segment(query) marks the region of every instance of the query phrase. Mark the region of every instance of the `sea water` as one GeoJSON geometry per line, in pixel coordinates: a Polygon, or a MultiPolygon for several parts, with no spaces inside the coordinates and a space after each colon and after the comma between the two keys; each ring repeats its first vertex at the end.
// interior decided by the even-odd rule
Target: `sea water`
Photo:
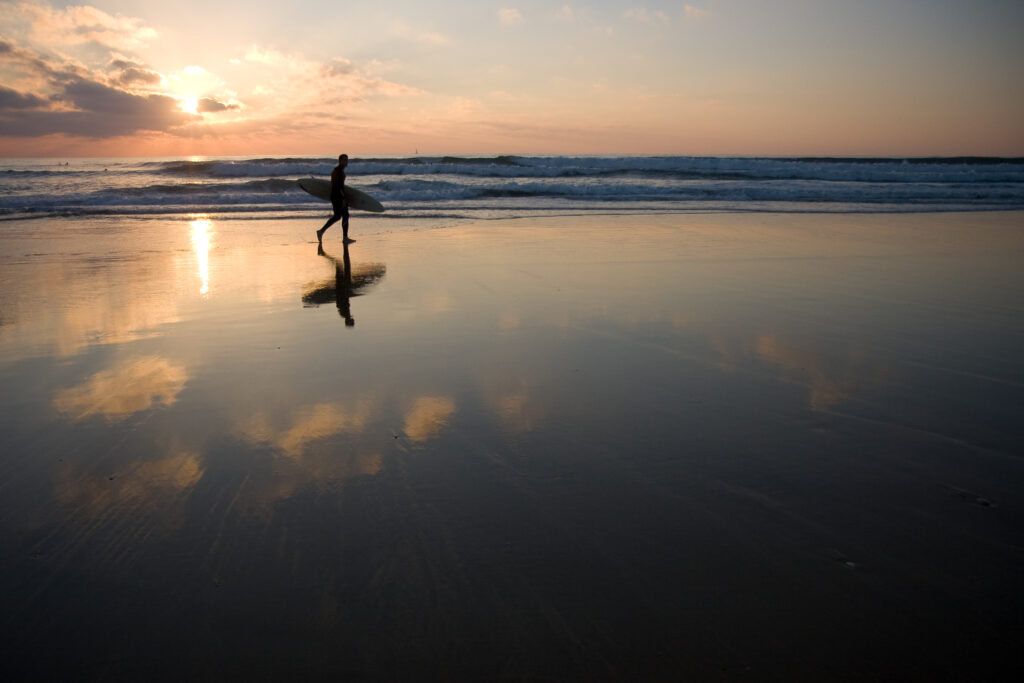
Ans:
{"type": "MultiPolygon", "coordinates": [[[[849,213],[1024,210],[1024,158],[961,157],[909,158],[787,158],[644,156],[353,157],[348,168],[348,183],[373,195],[387,207],[387,214],[364,217],[385,221],[396,218],[431,219],[446,222],[545,215],[627,214],[641,212],[806,212],[849,213]]],[[[321,216],[328,207],[295,185],[301,177],[328,177],[335,162],[334,157],[229,157],[70,159],[0,159],[0,220],[61,216],[157,216],[202,214],[255,218],[321,216]]]]}

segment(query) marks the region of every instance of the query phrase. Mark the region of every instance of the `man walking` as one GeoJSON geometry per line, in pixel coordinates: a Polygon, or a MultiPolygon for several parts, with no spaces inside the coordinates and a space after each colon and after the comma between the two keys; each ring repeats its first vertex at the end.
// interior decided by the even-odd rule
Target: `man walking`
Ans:
{"type": "Polygon", "coordinates": [[[348,154],[340,154],[338,164],[333,170],[331,176],[331,189],[330,198],[333,208],[333,214],[327,221],[322,228],[317,231],[318,242],[322,244],[323,235],[329,227],[340,219],[342,220],[343,238],[343,243],[351,242],[348,237],[349,216],[348,201],[344,193],[346,175],[345,170],[348,163],[348,154]]]}

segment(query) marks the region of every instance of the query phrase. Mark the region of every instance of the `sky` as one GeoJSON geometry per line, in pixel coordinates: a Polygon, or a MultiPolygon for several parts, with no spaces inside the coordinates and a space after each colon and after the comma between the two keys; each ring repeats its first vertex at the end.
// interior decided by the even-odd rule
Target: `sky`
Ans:
{"type": "Polygon", "coordinates": [[[39,0],[0,0],[0,157],[359,154],[669,154],[915,156],[944,155],[1024,156],[1024,3],[1019,0],[941,0],[738,0],[542,2],[538,0],[433,0],[264,2],[257,0],[99,0],[82,6],[39,0]]]}

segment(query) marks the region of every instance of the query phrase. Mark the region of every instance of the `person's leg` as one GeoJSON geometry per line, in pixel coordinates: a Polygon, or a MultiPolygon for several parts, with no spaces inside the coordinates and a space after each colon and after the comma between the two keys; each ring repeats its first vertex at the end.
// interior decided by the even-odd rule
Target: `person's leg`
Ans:
{"type": "Polygon", "coordinates": [[[326,231],[337,219],[336,217],[331,217],[324,225],[321,229],[317,230],[316,234],[319,242],[322,242],[323,235],[326,231]]]}
{"type": "Polygon", "coordinates": [[[347,207],[343,208],[341,214],[343,234],[343,242],[348,242],[349,240],[348,236],[349,222],[349,212],[347,207]]]}
{"type": "MultiPolygon", "coordinates": [[[[317,231],[318,241],[322,241],[322,237],[328,228],[344,216],[339,210],[335,209],[334,213],[327,221],[322,228],[317,231]]],[[[347,217],[343,225],[343,226],[347,225],[347,217]]]]}

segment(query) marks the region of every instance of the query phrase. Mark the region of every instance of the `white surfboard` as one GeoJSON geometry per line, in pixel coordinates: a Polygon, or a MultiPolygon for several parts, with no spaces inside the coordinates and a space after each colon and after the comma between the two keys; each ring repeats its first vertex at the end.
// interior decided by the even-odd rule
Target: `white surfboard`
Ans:
{"type": "MultiPolygon", "coordinates": [[[[380,213],[386,211],[381,203],[366,193],[346,185],[344,191],[350,208],[369,212],[380,213]]],[[[329,180],[309,177],[300,179],[296,182],[302,189],[313,196],[326,201],[330,201],[331,184],[329,180]]]]}

